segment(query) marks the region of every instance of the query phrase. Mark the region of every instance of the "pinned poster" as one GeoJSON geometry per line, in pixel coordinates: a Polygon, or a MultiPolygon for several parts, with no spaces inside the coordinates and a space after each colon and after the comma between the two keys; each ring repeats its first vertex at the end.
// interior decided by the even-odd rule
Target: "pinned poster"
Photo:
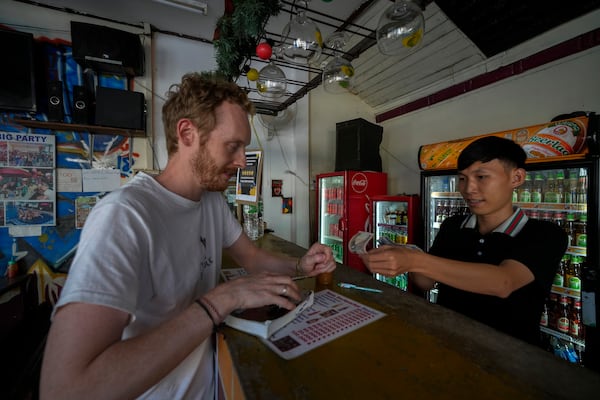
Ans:
{"type": "Polygon", "coordinates": [[[419,148],[419,165],[422,170],[452,170],[457,168],[458,155],[472,142],[479,138],[487,136],[497,136],[513,140],[523,148],[527,155],[526,163],[544,162],[560,160],[584,159],[590,151],[586,143],[589,118],[584,116],[561,120],[515,129],[470,137],[444,142],[424,145],[419,148]]]}
{"type": "Polygon", "coordinates": [[[246,151],[246,167],[238,169],[236,184],[236,201],[239,203],[257,204],[260,194],[262,167],[262,151],[258,150],[254,151],[246,151]]]}
{"type": "Polygon", "coordinates": [[[120,187],[121,181],[120,174],[120,170],[114,169],[91,169],[87,170],[82,170],[83,182],[83,192],[105,192],[114,190],[120,187]]]}

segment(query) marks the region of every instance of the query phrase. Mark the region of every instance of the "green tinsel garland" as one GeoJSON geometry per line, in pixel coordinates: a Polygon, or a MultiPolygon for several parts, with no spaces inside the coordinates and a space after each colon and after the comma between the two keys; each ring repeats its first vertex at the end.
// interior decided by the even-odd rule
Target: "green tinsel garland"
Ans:
{"type": "Polygon", "coordinates": [[[269,18],[278,14],[281,9],[279,0],[233,0],[234,10],[230,15],[223,15],[217,22],[218,37],[213,41],[216,52],[216,58],[219,72],[234,81],[239,75],[244,63],[255,53],[256,46],[264,33],[264,28],[269,18]]]}

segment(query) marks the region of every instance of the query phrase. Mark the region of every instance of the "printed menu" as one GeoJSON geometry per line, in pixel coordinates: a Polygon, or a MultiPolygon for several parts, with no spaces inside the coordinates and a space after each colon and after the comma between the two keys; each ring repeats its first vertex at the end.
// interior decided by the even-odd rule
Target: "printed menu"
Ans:
{"type": "Polygon", "coordinates": [[[313,305],[307,309],[294,320],[267,339],[261,339],[267,346],[284,359],[292,359],[333,340],[358,329],[385,316],[386,314],[352,300],[328,289],[315,293],[313,305]]]}

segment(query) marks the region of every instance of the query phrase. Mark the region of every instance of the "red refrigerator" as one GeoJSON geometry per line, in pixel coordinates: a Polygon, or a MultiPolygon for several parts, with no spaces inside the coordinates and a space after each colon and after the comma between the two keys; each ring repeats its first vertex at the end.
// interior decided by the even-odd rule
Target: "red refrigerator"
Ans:
{"type": "MultiPolygon", "coordinates": [[[[597,327],[598,304],[600,224],[598,204],[599,194],[600,165],[596,138],[598,134],[598,118],[593,112],[585,115],[517,129],[489,134],[509,138],[520,144],[528,155],[526,164],[527,176],[525,183],[513,193],[513,203],[523,209],[528,217],[552,221],[565,229],[570,237],[570,242],[547,299],[540,323],[540,335],[548,350],[560,357],[596,370],[600,369],[600,334],[597,327]]],[[[430,248],[442,222],[447,216],[470,213],[458,191],[456,176],[456,163],[458,155],[469,143],[480,136],[454,141],[421,146],[419,153],[421,171],[421,191],[424,228],[424,249],[430,248]]],[[[431,302],[436,300],[435,290],[429,293],[431,302]]]]}
{"type": "MultiPolygon", "coordinates": [[[[421,247],[421,242],[420,203],[420,199],[418,195],[412,195],[380,196],[372,196],[371,203],[373,234],[373,247],[379,247],[380,239],[386,238],[395,243],[404,244],[413,244],[421,247]]],[[[402,274],[395,277],[386,277],[380,274],[374,274],[375,278],[382,281],[397,287],[405,291],[409,289],[410,283],[408,279],[408,274],[402,274]]]]}
{"type": "Polygon", "coordinates": [[[332,248],[336,262],[347,265],[361,272],[369,272],[358,256],[349,252],[347,245],[350,238],[359,231],[365,231],[372,232],[370,207],[372,196],[387,194],[387,174],[382,172],[364,171],[341,171],[317,175],[316,206],[316,214],[318,242],[326,245],[332,248]]]}

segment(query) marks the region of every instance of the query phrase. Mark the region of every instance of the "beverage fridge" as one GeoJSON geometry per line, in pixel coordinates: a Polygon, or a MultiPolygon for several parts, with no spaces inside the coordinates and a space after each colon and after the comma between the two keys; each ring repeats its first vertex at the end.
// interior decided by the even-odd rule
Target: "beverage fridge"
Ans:
{"type": "MultiPolygon", "coordinates": [[[[372,224],[373,230],[373,247],[379,247],[380,239],[386,238],[395,243],[402,244],[412,244],[420,246],[421,232],[420,225],[420,200],[418,195],[380,196],[371,197],[372,224]]],[[[379,280],[395,286],[404,291],[408,290],[410,284],[407,273],[392,277],[387,277],[380,274],[374,274],[375,278],[379,280]]]]}
{"type": "Polygon", "coordinates": [[[371,198],[375,195],[387,195],[387,174],[382,172],[362,171],[341,171],[317,175],[316,205],[318,242],[326,245],[332,248],[334,256],[336,262],[347,265],[362,272],[368,271],[358,256],[348,251],[348,241],[359,231],[372,232],[370,217],[371,198]]]}
{"type": "MultiPolygon", "coordinates": [[[[527,154],[525,183],[513,193],[513,203],[524,210],[528,217],[551,221],[563,227],[569,236],[569,245],[564,255],[545,305],[540,323],[540,335],[547,349],[560,357],[596,370],[600,369],[600,335],[597,327],[600,227],[598,203],[599,199],[599,164],[597,136],[599,117],[592,113],[586,113],[573,118],[561,119],[549,123],[489,134],[509,138],[520,144],[527,154]]],[[[468,214],[469,210],[457,190],[456,163],[461,150],[482,135],[455,141],[421,146],[419,150],[419,161],[421,169],[421,191],[424,228],[424,247],[427,251],[432,245],[441,224],[447,216],[458,214],[468,214]]],[[[437,296],[435,289],[428,293],[429,301],[435,301],[437,296]]]]}

